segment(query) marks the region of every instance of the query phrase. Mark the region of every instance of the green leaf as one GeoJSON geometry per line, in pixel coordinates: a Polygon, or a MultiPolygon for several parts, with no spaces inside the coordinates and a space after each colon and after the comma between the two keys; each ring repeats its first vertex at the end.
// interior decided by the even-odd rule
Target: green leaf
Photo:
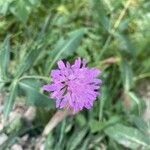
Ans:
{"type": "Polygon", "coordinates": [[[129,36],[122,34],[115,32],[117,33],[112,34],[118,39],[118,44],[119,48],[121,51],[119,52],[124,53],[125,52],[130,56],[134,57],[136,54],[136,50],[133,43],[132,42],[129,36]]]}
{"type": "Polygon", "coordinates": [[[61,124],[61,129],[60,130],[58,143],[56,145],[55,150],[58,150],[62,148],[64,143],[63,144],[63,139],[65,135],[66,121],[66,120],[65,118],[61,124]]]}
{"type": "Polygon", "coordinates": [[[81,143],[87,132],[87,128],[84,128],[84,129],[77,131],[75,131],[73,135],[71,137],[68,142],[67,149],[68,150],[76,150],[78,145],[81,143]]]}
{"type": "Polygon", "coordinates": [[[143,65],[141,67],[144,73],[145,72],[149,72],[150,64],[150,58],[146,58],[148,59],[143,60],[141,65],[143,65]]]}
{"type": "Polygon", "coordinates": [[[101,96],[99,98],[100,105],[99,106],[99,120],[102,120],[103,116],[103,114],[105,103],[108,98],[109,95],[108,88],[107,86],[103,86],[101,89],[101,96]]]}
{"type": "Polygon", "coordinates": [[[40,1],[42,0],[29,0],[29,1],[32,5],[39,4],[40,4],[40,1]]]}
{"type": "Polygon", "coordinates": [[[137,149],[140,147],[144,147],[144,148],[149,146],[150,145],[150,141],[148,140],[147,136],[143,134],[138,130],[136,128],[125,126],[121,124],[116,124],[116,125],[109,127],[105,129],[105,133],[111,138],[113,139],[120,144],[121,144],[128,148],[137,149]]]}
{"type": "Polygon", "coordinates": [[[113,116],[107,121],[105,121],[101,122],[103,121],[91,120],[89,126],[90,124],[90,128],[92,133],[99,132],[105,128],[111,125],[115,124],[120,121],[120,117],[118,116],[113,116]]]}
{"type": "Polygon", "coordinates": [[[130,115],[129,118],[131,123],[133,124],[140,130],[144,133],[145,133],[145,134],[149,132],[150,129],[149,124],[149,123],[145,121],[142,117],[139,117],[134,115],[130,115]]]}
{"type": "MultiPolygon", "coordinates": [[[[128,92],[128,94],[133,102],[134,102],[135,105],[136,103],[138,114],[141,115],[142,113],[143,108],[142,110],[143,107],[143,103],[141,103],[145,101],[141,101],[141,99],[136,96],[136,94],[132,92],[128,92]]],[[[134,105],[133,104],[133,106],[134,106],[134,105]]]]}
{"type": "Polygon", "coordinates": [[[80,146],[80,150],[87,150],[88,145],[89,145],[91,140],[90,137],[87,137],[82,143],[81,148],[80,146]]]}
{"type": "Polygon", "coordinates": [[[94,0],[96,1],[91,1],[92,4],[93,2],[93,8],[94,12],[95,12],[93,17],[94,17],[95,20],[101,25],[102,25],[103,28],[107,31],[111,30],[110,29],[110,22],[107,16],[107,12],[106,11],[104,2],[101,0],[94,0]]]}
{"type": "Polygon", "coordinates": [[[22,81],[23,82],[19,82],[20,87],[25,93],[27,97],[27,103],[34,106],[41,107],[45,107],[49,109],[54,108],[54,100],[53,100],[49,98],[43,94],[41,93],[36,89],[30,85],[22,81]]]}
{"type": "Polygon", "coordinates": [[[52,69],[53,65],[55,64],[58,59],[63,58],[67,56],[72,54],[77,48],[78,47],[85,32],[85,29],[81,28],[83,29],[79,29],[72,32],[68,34],[68,38],[66,39],[63,38],[58,41],[58,43],[57,43],[55,48],[53,52],[52,50],[51,56],[52,60],[50,63],[51,64],[47,66],[50,66],[48,67],[48,71],[52,69]]]}
{"type": "Polygon", "coordinates": [[[100,131],[104,128],[104,123],[102,122],[100,122],[96,120],[91,120],[89,125],[90,125],[91,132],[94,133],[100,131]]]}
{"type": "Polygon", "coordinates": [[[12,0],[0,0],[0,14],[5,15],[6,15],[12,2],[14,1],[12,0]]]}
{"type": "Polygon", "coordinates": [[[19,77],[25,72],[29,69],[30,69],[30,66],[31,68],[34,62],[35,62],[37,58],[40,54],[40,53],[42,50],[41,51],[42,45],[41,46],[40,41],[39,43],[37,42],[32,48],[24,57],[24,58],[19,65],[16,71],[16,73],[15,77],[18,78],[19,77]]]}
{"type": "Polygon", "coordinates": [[[4,112],[3,110],[4,114],[4,116],[6,120],[9,114],[12,109],[14,103],[18,90],[18,84],[16,80],[13,80],[15,81],[11,84],[10,88],[10,92],[8,96],[6,97],[4,105],[4,112]]]}
{"type": "Polygon", "coordinates": [[[125,91],[129,91],[131,88],[133,84],[133,74],[131,66],[126,62],[128,61],[122,60],[122,62],[120,66],[121,74],[122,78],[125,91]]]}
{"type": "Polygon", "coordinates": [[[10,57],[10,40],[9,42],[10,38],[11,37],[7,36],[4,41],[2,46],[0,50],[0,77],[1,75],[4,80],[7,76],[7,69],[10,57]]]}
{"type": "Polygon", "coordinates": [[[19,132],[19,131],[23,126],[22,118],[21,114],[17,115],[16,115],[15,119],[14,119],[6,125],[8,127],[5,129],[7,134],[11,134],[17,131],[19,132]]]}
{"type": "Polygon", "coordinates": [[[44,143],[45,146],[45,150],[48,150],[53,149],[54,144],[55,140],[54,137],[51,132],[50,132],[44,143]]]}
{"type": "Polygon", "coordinates": [[[26,23],[26,22],[31,11],[30,5],[29,5],[28,1],[16,0],[18,1],[15,1],[14,5],[10,7],[10,10],[12,13],[13,14],[17,17],[17,19],[24,23],[26,23]]]}
{"type": "Polygon", "coordinates": [[[86,125],[86,119],[84,115],[79,113],[75,116],[75,118],[76,120],[79,125],[82,126],[86,125]]]}

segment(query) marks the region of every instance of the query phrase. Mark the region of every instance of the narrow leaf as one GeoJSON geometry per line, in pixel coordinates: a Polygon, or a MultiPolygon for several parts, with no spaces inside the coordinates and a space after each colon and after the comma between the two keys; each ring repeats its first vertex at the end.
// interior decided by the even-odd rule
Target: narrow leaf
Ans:
{"type": "Polygon", "coordinates": [[[38,43],[36,43],[36,44],[26,55],[25,57],[24,55],[24,58],[19,65],[16,72],[16,75],[15,75],[17,79],[19,77],[31,67],[39,55],[41,51],[41,47],[42,47],[39,42],[39,46],[38,43]]]}
{"type": "Polygon", "coordinates": [[[128,92],[128,94],[130,97],[137,105],[139,116],[142,112],[142,105],[141,100],[135,95],[136,94],[132,92],[128,92]]]}
{"type": "Polygon", "coordinates": [[[120,65],[121,74],[122,78],[125,91],[129,91],[131,88],[133,84],[133,75],[131,66],[126,62],[128,61],[122,60],[121,67],[120,65]]]}
{"type": "Polygon", "coordinates": [[[71,54],[76,50],[80,43],[85,31],[84,29],[79,29],[77,30],[76,30],[70,33],[68,39],[64,40],[65,39],[60,39],[56,45],[55,49],[54,50],[51,55],[52,59],[53,58],[51,62],[50,63],[48,70],[52,70],[51,69],[58,59],[63,58],[61,57],[65,57],[71,54]]]}
{"type": "Polygon", "coordinates": [[[14,81],[10,87],[10,92],[8,96],[6,97],[4,107],[4,112],[3,110],[5,119],[7,119],[7,118],[9,115],[10,111],[11,111],[16,97],[18,90],[18,85],[16,81],[14,81]]]}
{"type": "Polygon", "coordinates": [[[87,132],[87,128],[83,129],[79,131],[75,132],[74,133],[68,142],[67,149],[68,150],[76,150],[78,145],[81,143],[87,132]]]}
{"type": "Polygon", "coordinates": [[[148,147],[150,143],[150,142],[147,137],[147,136],[143,134],[138,130],[136,128],[125,126],[121,124],[116,124],[116,125],[109,127],[105,129],[105,133],[111,138],[113,139],[120,144],[121,144],[128,148],[137,149],[140,147],[148,147]]]}
{"type": "Polygon", "coordinates": [[[9,36],[7,36],[4,41],[2,46],[0,50],[0,77],[1,75],[3,79],[6,78],[7,74],[7,69],[10,57],[10,43],[9,38],[10,40],[9,36]]]}

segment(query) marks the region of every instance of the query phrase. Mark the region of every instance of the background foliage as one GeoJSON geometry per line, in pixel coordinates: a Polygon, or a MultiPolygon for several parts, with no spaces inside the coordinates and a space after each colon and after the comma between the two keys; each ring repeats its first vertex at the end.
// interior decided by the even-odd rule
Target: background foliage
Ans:
{"type": "Polygon", "coordinates": [[[147,105],[140,95],[139,84],[149,82],[150,54],[149,48],[150,42],[150,15],[149,11],[150,5],[150,1],[146,0],[73,0],[72,1],[66,0],[0,0],[0,91],[2,95],[3,102],[1,103],[3,112],[1,116],[1,123],[3,127],[0,134],[7,134],[7,140],[1,144],[1,149],[6,149],[18,142],[19,138],[27,134],[29,136],[28,147],[31,140],[32,145],[27,149],[35,149],[36,141],[40,136],[49,119],[55,112],[54,100],[50,100],[46,95],[42,93],[41,86],[45,83],[49,82],[49,73],[51,69],[56,67],[56,63],[58,59],[65,59],[72,61],[79,56],[87,59],[90,66],[96,66],[102,70],[102,76],[103,84],[101,90],[101,95],[96,101],[92,110],[85,110],[72,117],[67,118],[52,131],[44,143],[45,149],[56,149],[73,150],[78,149],[82,150],[93,149],[113,149],[117,150],[128,149],[144,149],[146,150],[150,148],[149,120],[143,117],[147,105]],[[11,113],[15,110],[15,106],[21,102],[25,104],[22,106],[28,109],[32,106],[36,109],[36,118],[29,123],[23,121],[23,114],[15,116],[15,119],[10,121],[11,113]]]}

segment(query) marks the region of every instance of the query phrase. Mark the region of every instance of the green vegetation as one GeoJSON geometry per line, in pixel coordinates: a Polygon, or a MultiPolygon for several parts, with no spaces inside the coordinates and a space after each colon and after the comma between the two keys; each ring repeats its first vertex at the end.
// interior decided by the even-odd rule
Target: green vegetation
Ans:
{"type": "MultiPolygon", "coordinates": [[[[46,150],[54,149],[61,150],[102,150],[108,149],[112,150],[135,149],[147,150],[150,149],[150,131],[149,120],[144,120],[143,115],[146,108],[146,104],[140,95],[139,90],[139,83],[143,82],[143,84],[149,81],[150,75],[150,48],[150,15],[149,11],[150,5],[150,1],[146,0],[46,0],[0,0],[0,92],[3,96],[2,100],[3,115],[0,111],[0,122],[5,124],[1,130],[0,135],[4,133],[8,136],[7,140],[0,146],[2,150],[8,149],[15,143],[17,143],[18,139],[27,134],[29,139],[36,139],[40,137],[44,128],[49,120],[54,114],[56,110],[53,100],[49,99],[41,89],[42,85],[49,82],[49,72],[56,67],[57,60],[61,59],[65,59],[71,62],[79,56],[88,60],[90,66],[94,66],[102,70],[102,77],[103,83],[101,89],[101,95],[96,101],[92,110],[84,110],[73,116],[70,116],[63,120],[48,136],[43,143],[46,150]],[[36,117],[27,123],[21,115],[11,120],[11,112],[16,111],[14,106],[20,103],[24,103],[23,107],[27,109],[31,107],[36,109],[36,117]]],[[[36,141],[33,145],[33,149],[35,149],[36,141]]]]}

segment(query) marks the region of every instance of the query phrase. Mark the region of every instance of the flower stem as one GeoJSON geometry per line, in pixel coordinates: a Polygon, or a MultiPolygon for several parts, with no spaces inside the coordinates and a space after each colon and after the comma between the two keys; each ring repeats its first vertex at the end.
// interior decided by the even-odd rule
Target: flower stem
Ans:
{"type": "Polygon", "coordinates": [[[61,110],[58,110],[53,116],[48,123],[44,129],[43,133],[41,134],[46,137],[58,124],[68,116],[73,114],[71,110],[67,109],[65,111],[61,110]]]}

